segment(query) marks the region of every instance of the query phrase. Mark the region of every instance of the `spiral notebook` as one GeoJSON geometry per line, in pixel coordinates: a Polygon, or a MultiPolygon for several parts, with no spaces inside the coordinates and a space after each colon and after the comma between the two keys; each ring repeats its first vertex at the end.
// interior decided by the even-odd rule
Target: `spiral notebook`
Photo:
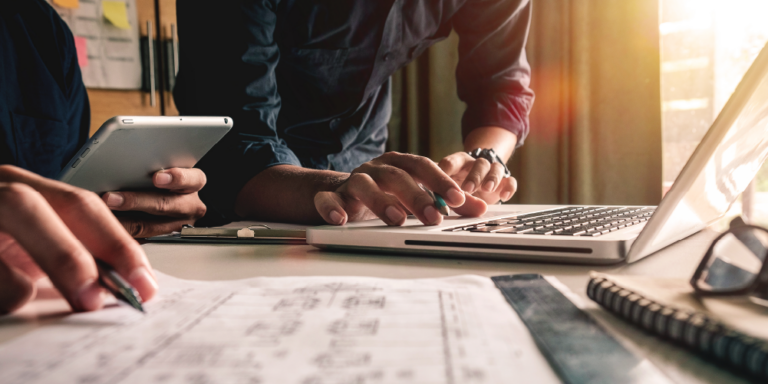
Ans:
{"type": "Polygon", "coordinates": [[[698,298],[687,280],[680,279],[611,275],[593,272],[587,288],[587,295],[607,310],[650,333],[691,350],[720,364],[736,373],[761,380],[768,380],[768,309],[750,302],[745,298],[726,299],[722,298],[698,298]]]}

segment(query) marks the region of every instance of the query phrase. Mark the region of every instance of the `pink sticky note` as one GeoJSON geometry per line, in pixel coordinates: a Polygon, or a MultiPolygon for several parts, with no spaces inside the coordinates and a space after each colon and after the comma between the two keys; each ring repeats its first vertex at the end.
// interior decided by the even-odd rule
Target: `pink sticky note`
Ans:
{"type": "Polygon", "coordinates": [[[76,36],[74,37],[77,54],[78,62],[80,67],[83,68],[88,66],[87,38],[76,36]]]}

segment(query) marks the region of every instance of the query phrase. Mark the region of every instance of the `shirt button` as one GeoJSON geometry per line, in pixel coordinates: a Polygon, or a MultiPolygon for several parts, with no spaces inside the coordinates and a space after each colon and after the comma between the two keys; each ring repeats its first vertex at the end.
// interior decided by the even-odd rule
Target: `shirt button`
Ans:
{"type": "Polygon", "coordinates": [[[336,118],[330,121],[330,126],[331,128],[335,128],[339,125],[340,121],[340,119],[336,118]]]}
{"type": "Polygon", "coordinates": [[[385,61],[385,62],[389,60],[391,56],[391,54],[390,53],[386,53],[383,57],[383,61],[385,61]]]}

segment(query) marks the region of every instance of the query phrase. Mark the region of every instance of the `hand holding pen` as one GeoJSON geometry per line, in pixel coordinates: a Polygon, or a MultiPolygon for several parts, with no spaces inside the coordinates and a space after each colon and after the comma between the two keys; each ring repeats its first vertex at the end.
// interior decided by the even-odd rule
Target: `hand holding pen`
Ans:
{"type": "Polygon", "coordinates": [[[35,297],[35,282],[47,275],[55,287],[76,311],[87,311],[100,309],[108,292],[100,285],[96,258],[115,267],[116,273],[132,286],[139,295],[146,300],[154,296],[157,290],[157,284],[151,272],[151,268],[142,248],[125,230],[103,202],[96,194],[10,166],[0,166],[0,312],[11,312],[35,297]]]}
{"type": "Polygon", "coordinates": [[[366,220],[378,217],[388,225],[396,226],[403,225],[409,212],[426,225],[439,225],[444,217],[435,204],[436,199],[418,184],[423,184],[428,190],[438,194],[445,203],[445,208],[450,207],[458,214],[468,216],[481,216],[487,209],[486,203],[480,199],[463,192],[457,183],[437,166],[432,160],[420,156],[390,152],[363,164],[354,170],[344,183],[335,190],[318,192],[314,198],[315,207],[317,211],[328,224],[342,225],[348,221],[366,220]]]}
{"type": "Polygon", "coordinates": [[[436,208],[443,216],[450,216],[450,209],[447,205],[445,201],[440,195],[433,192],[426,188],[420,184],[419,186],[428,193],[433,200],[436,208]]]}

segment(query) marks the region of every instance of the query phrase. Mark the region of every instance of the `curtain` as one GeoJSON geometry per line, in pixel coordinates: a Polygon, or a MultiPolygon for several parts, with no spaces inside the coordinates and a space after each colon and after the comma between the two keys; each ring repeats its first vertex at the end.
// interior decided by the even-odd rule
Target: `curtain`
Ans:
{"type": "MultiPolygon", "coordinates": [[[[530,116],[531,130],[524,146],[518,149],[508,165],[518,181],[519,190],[512,199],[513,203],[626,204],[657,204],[661,197],[661,131],[658,2],[645,0],[534,0],[531,32],[526,52],[532,67],[532,87],[537,96],[530,116]]],[[[457,98],[454,72],[458,57],[457,50],[458,36],[452,35],[393,76],[393,114],[390,124],[389,149],[420,154],[438,160],[446,155],[462,149],[460,120],[465,107],[457,98]]]]}

